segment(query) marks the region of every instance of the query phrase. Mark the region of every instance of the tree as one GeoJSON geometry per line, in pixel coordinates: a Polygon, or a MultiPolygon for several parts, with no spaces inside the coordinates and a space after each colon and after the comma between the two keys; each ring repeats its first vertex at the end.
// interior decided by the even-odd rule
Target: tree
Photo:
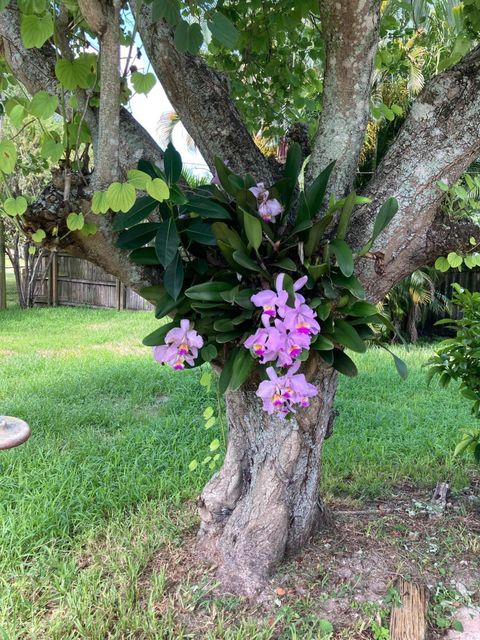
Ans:
{"type": "MultiPolygon", "coordinates": [[[[119,41],[137,46],[132,34],[126,32],[127,17],[133,16],[138,37],[175,110],[212,170],[253,175],[254,183],[277,184],[283,169],[270,157],[265,157],[251,138],[255,132],[275,139],[298,121],[305,125],[293,127],[304,156],[310,155],[304,178],[307,189],[335,161],[327,192],[333,207],[357,186],[363,185],[361,205],[354,208],[346,240],[358,252],[369,241],[381,205],[396,197],[400,210],[369,250],[367,259],[356,260],[356,272],[370,301],[380,301],[397,281],[453,250],[462,251],[479,229],[468,219],[448,219],[441,206],[443,195],[436,182],[455,183],[480,153],[480,47],[474,47],[479,27],[478,1],[466,2],[455,28],[445,22],[441,36],[433,11],[437,3],[427,2],[413,15],[410,3],[353,0],[291,3],[285,0],[261,2],[184,3],[179,0],[154,0],[151,5],[139,3],[121,6],[118,0],[82,0],[51,5],[44,0],[19,0],[0,11],[0,43],[10,70],[33,97],[45,91],[63,119],[62,157],[63,183],[51,186],[47,196],[31,204],[26,214],[31,230],[45,230],[43,242],[95,262],[139,292],[162,281],[163,269],[158,265],[134,263],[116,243],[115,215],[94,216],[91,211],[130,209],[136,197],[132,182],[123,182],[139,160],[163,165],[164,153],[127,110],[130,81],[137,91],[147,91],[153,79],[128,63],[119,71],[119,41]],[[426,83],[422,93],[402,108],[383,91],[375,97],[373,117],[370,121],[372,83],[380,70],[402,79],[417,64],[404,64],[413,36],[416,46],[442,42],[423,66],[426,83]],[[365,132],[372,122],[384,134],[376,148],[369,182],[356,174],[364,155],[365,132]],[[93,174],[91,161],[79,162],[79,144],[91,142],[94,150],[93,174]],[[206,23],[212,37],[205,44],[202,28],[206,23]],[[106,196],[112,182],[116,198],[106,196]]],[[[228,445],[223,466],[210,480],[199,499],[200,519],[199,548],[204,559],[216,564],[224,590],[254,595],[284,555],[298,550],[314,532],[324,512],[318,491],[322,443],[333,419],[332,407],[337,383],[337,370],[316,354],[305,365],[305,373],[318,392],[308,407],[286,421],[260,411],[254,374],[238,389],[226,393],[229,430],[228,445]]],[[[334,214],[324,240],[326,246],[336,235],[334,214]]],[[[290,194],[293,214],[302,206],[296,190],[290,194]]],[[[315,210],[312,224],[326,212],[315,210]]],[[[32,108],[29,100],[19,105],[28,112],[32,108]]],[[[300,244],[296,265],[303,267],[300,244]]]]}

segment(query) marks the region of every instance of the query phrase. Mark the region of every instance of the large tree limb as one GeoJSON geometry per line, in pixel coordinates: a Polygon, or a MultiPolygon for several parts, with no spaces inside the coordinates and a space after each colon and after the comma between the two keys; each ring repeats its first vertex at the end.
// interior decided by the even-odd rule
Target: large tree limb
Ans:
{"type": "Polygon", "coordinates": [[[308,178],[313,179],[330,163],[335,160],[336,164],[329,186],[329,191],[341,198],[353,186],[360,153],[363,145],[368,118],[374,61],[378,41],[380,4],[380,0],[346,0],[342,2],[335,0],[326,0],[320,3],[322,30],[325,42],[326,54],[322,108],[318,130],[314,143],[308,167],[308,178]]]}
{"type": "Polygon", "coordinates": [[[252,139],[230,97],[227,78],[209,67],[200,57],[178,51],[174,45],[172,29],[162,20],[152,23],[150,6],[143,4],[140,10],[138,3],[135,12],[138,29],[148,57],[171,103],[208,164],[213,169],[216,155],[228,163],[232,170],[242,173],[250,172],[255,178],[268,182],[275,174],[275,162],[264,157],[252,139]]]}
{"type": "Polygon", "coordinates": [[[360,275],[371,295],[379,299],[399,280],[421,266],[430,263],[448,250],[462,249],[462,243],[471,235],[480,236],[474,223],[445,221],[441,213],[442,193],[436,184],[439,179],[454,184],[480,154],[480,47],[477,47],[457,65],[432,79],[415,102],[396,140],[381,163],[373,180],[364,194],[372,198],[372,203],[358,210],[351,224],[350,242],[359,247],[370,235],[374,219],[382,203],[389,197],[396,197],[399,203],[399,212],[375,243],[373,248],[384,253],[383,275],[378,276],[370,262],[360,264],[360,275]]]}
{"type": "Polygon", "coordinates": [[[92,29],[97,33],[100,45],[100,101],[98,117],[98,134],[95,141],[95,171],[93,177],[92,186],[97,189],[104,188],[119,178],[120,88],[119,68],[120,64],[120,0],[101,2],[97,0],[80,0],[79,5],[82,14],[92,29]]]}

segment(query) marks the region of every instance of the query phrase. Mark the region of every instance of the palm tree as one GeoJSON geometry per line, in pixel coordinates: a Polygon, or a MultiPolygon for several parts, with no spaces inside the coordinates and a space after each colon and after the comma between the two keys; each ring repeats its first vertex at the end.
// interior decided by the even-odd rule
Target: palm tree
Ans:
{"type": "Polygon", "coordinates": [[[437,313],[445,310],[449,311],[451,304],[447,297],[436,290],[436,282],[439,276],[438,272],[430,268],[424,268],[416,271],[410,276],[398,283],[387,296],[384,302],[384,310],[388,313],[398,333],[405,333],[411,343],[415,343],[418,339],[418,325],[422,316],[422,311],[428,310],[437,313]]]}

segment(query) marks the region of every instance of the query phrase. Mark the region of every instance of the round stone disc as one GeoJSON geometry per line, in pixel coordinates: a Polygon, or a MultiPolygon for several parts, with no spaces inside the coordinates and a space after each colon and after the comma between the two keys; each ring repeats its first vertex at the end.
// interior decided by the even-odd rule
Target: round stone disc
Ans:
{"type": "Polygon", "coordinates": [[[20,445],[26,441],[31,435],[31,430],[28,424],[24,421],[18,418],[0,415],[0,450],[5,449],[9,449],[20,445]]]}

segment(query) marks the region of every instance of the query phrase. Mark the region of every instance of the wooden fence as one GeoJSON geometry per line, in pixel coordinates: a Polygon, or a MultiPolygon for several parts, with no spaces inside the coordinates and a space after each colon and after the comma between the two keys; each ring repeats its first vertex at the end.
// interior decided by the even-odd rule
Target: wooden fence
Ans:
{"type": "Polygon", "coordinates": [[[61,253],[54,253],[43,257],[43,263],[37,279],[36,290],[36,304],[54,306],[83,306],[136,310],[151,310],[153,306],[135,292],[121,283],[117,278],[108,274],[100,268],[87,261],[61,253]]]}
{"type": "MultiPolygon", "coordinates": [[[[117,279],[90,262],[61,253],[51,255],[46,255],[43,259],[43,264],[37,280],[36,297],[36,303],[46,305],[89,306],[93,307],[140,310],[151,310],[153,306],[132,290],[126,287],[117,279]]],[[[448,298],[451,298],[452,283],[457,282],[462,286],[472,291],[480,291],[480,268],[460,272],[451,270],[444,274],[441,281],[437,285],[437,290],[448,298]]],[[[437,332],[433,325],[441,317],[448,316],[446,312],[439,316],[427,311],[422,316],[420,329],[422,333],[437,332]]],[[[456,308],[452,310],[454,316],[456,308]]]]}

